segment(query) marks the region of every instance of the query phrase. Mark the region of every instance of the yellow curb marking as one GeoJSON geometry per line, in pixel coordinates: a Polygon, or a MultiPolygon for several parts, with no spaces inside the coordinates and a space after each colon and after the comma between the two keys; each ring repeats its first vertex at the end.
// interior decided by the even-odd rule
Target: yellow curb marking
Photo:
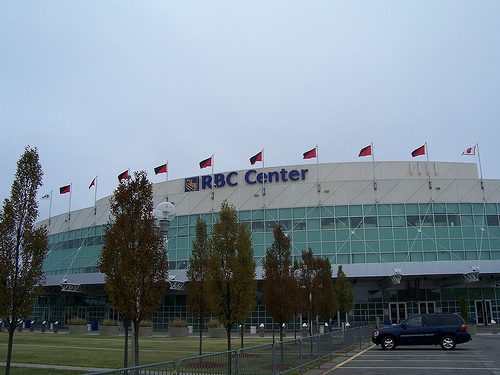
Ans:
{"type": "Polygon", "coordinates": [[[320,375],[324,375],[328,374],[333,371],[347,363],[354,359],[358,356],[364,353],[377,345],[373,344],[373,345],[366,349],[360,352],[346,360],[336,365],[332,368],[326,371],[321,373],[320,375]]]}

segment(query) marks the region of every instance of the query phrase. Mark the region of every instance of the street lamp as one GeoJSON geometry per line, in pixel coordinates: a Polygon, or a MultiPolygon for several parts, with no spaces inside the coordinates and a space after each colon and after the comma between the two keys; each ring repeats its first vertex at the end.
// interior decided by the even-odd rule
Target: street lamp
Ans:
{"type": "Polygon", "coordinates": [[[172,203],[164,201],[160,203],[153,211],[153,213],[157,219],[157,223],[161,233],[166,236],[169,229],[170,223],[176,215],[176,211],[175,207],[172,203]]]}

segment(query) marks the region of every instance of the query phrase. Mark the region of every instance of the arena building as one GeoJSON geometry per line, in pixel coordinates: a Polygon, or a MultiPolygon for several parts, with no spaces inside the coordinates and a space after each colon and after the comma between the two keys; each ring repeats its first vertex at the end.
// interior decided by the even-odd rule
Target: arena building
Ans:
{"type": "MultiPolygon", "coordinates": [[[[464,296],[468,304],[469,314],[478,324],[489,324],[500,319],[500,180],[481,180],[475,163],[401,161],[385,162],[328,163],[258,168],[203,175],[154,184],[155,205],[167,199],[176,206],[176,215],[171,222],[166,243],[170,264],[171,287],[162,300],[154,320],[156,329],[166,329],[170,320],[179,316],[196,326],[196,320],[189,317],[186,307],[186,270],[195,234],[196,218],[201,215],[210,229],[224,200],[235,206],[240,220],[246,221],[251,229],[258,280],[262,274],[262,260],[273,239],[273,227],[279,222],[292,240],[293,257],[300,258],[302,251],[311,248],[317,256],[329,258],[335,276],[338,265],[342,266],[355,291],[355,308],[348,314],[351,322],[397,322],[412,314],[430,312],[459,312],[459,296],[464,296]]],[[[97,201],[96,206],[74,211],[42,221],[49,229],[49,253],[44,266],[46,277],[45,294],[37,302],[33,317],[36,321],[49,320],[63,321],[69,317],[78,316],[94,321],[116,316],[104,292],[102,275],[97,270],[98,255],[103,241],[104,228],[109,219],[109,196],[97,201]]],[[[259,291],[255,308],[244,327],[265,323],[269,329],[272,320],[266,314],[259,291]]]]}

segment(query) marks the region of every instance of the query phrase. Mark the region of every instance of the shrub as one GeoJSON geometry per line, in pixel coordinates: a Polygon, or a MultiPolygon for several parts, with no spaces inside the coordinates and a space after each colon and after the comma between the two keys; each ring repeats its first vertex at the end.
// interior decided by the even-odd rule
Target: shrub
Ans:
{"type": "Polygon", "coordinates": [[[219,320],[217,319],[211,319],[208,323],[208,328],[221,328],[222,326],[219,320]]]}
{"type": "Polygon", "coordinates": [[[142,320],[141,322],[140,320],[139,327],[151,327],[153,326],[153,322],[150,320],[142,320]]]}
{"type": "Polygon", "coordinates": [[[185,320],[178,318],[177,318],[170,321],[170,326],[173,327],[187,327],[187,322],[185,320]]]}
{"type": "Polygon", "coordinates": [[[82,318],[76,317],[68,320],[68,325],[87,325],[87,320],[86,320],[82,318]]]}
{"type": "Polygon", "coordinates": [[[118,324],[119,323],[115,320],[111,319],[105,319],[101,321],[100,325],[103,326],[117,326],[118,324]]]}

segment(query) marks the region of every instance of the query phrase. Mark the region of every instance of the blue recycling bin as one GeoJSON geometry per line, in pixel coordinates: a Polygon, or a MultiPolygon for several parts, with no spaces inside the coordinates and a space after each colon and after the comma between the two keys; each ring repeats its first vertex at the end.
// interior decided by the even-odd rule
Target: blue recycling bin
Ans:
{"type": "Polygon", "coordinates": [[[97,331],[98,329],[98,321],[91,321],[91,331],[97,331]]]}

